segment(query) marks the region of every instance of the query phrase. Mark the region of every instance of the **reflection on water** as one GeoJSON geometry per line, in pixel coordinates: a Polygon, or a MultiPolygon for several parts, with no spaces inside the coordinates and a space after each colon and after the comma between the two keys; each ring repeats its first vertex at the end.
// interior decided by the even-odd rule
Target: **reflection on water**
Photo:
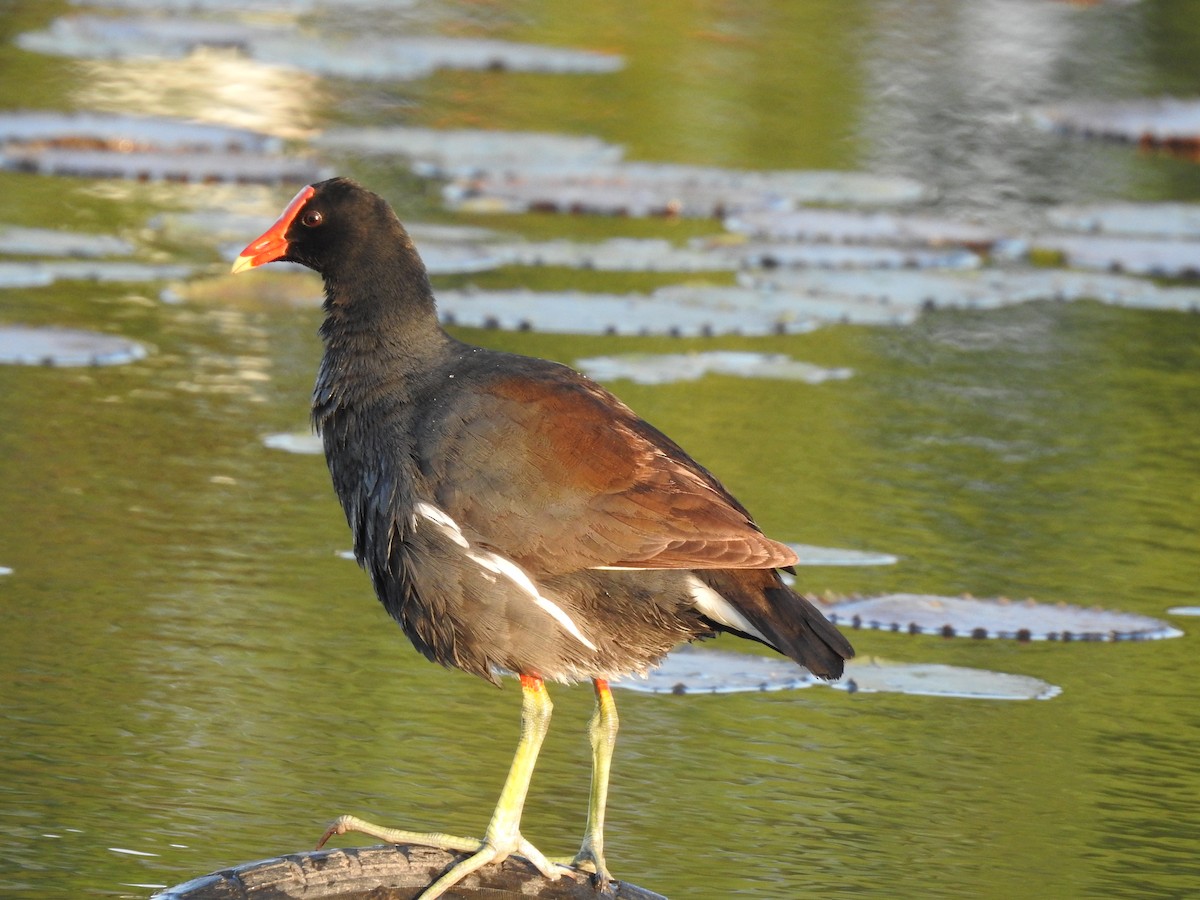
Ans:
{"type": "MultiPolygon", "coordinates": [[[[133,896],[230,864],[307,847],[332,816],[346,811],[397,825],[475,834],[483,827],[516,741],[518,696],[421,660],[373,600],[363,574],[337,556],[349,542],[320,457],[274,452],[262,438],[302,427],[318,351],[314,306],[223,301],[219,283],[165,305],[152,284],[66,282],[0,293],[0,320],[117,332],[153,350],[134,365],[78,370],[0,367],[0,567],[0,704],[0,890],[18,896],[133,896]]],[[[1200,522],[1200,321],[1194,315],[1045,302],[983,312],[936,312],[903,327],[828,327],[802,335],[686,340],[463,332],[495,346],[573,361],[603,355],[715,350],[778,354],[855,375],[819,384],[713,376],[685,384],[618,384],[622,396],[720,475],[779,539],[897,554],[897,566],[799,569],[801,589],[1027,596],[1155,615],[1196,603],[1195,551],[1200,522]]],[[[1197,198],[1196,167],[1023,128],[1025,106],[1080,94],[1152,90],[1198,53],[1187,30],[1160,27],[1187,3],[1092,7],[1045,3],[907,4],[880,3],[770,4],[752,12],[662,3],[472,16],[469,32],[623,53],[630,64],[613,75],[546,77],[500,72],[443,75],[402,87],[316,79],[211,50],[168,62],[51,60],[0,46],[14,77],[0,80],[0,105],[180,114],[292,136],[332,122],[572,130],[627,144],[633,157],[746,167],[840,166],[915,178],[940,190],[936,208],[980,213],[1009,225],[1045,202],[1197,198]]],[[[1194,636],[1143,644],[1025,645],[858,632],[859,653],[1025,674],[1064,688],[1048,702],[994,702],[825,691],[681,698],[625,694],[610,814],[610,863],[618,875],[672,896],[1178,897],[1196,891],[1200,780],[1194,636]]],[[[222,213],[270,218],[290,191],[222,186],[93,182],[1,173],[0,222],[121,235],[143,260],[217,266],[214,244],[185,231],[147,235],[152,217],[200,207],[223,242],[222,213]]],[[[585,823],[588,689],[554,688],[556,714],[527,810],[527,837],[553,852],[573,850],[585,823]]],[[[523,217],[510,224],[538,238],[693,237],[683,223],[523,217]]],[[[420,218],[438,211],[436,195],[383,159],[345,164],[420,218]]],[[[562,271],[508,270],[490,276],[495,287],[562,288],[562,271]]],[[[18,2],[2,28],[44,28],[44,6],[18,2]]],[[[613,291],[608,273],[571,271],[569,283],[613,291]]],[[[662,281],[622,275],[619,290],[650,290],[662,281]]]]}
{"type": "Polygon", "coordinates": [[[82,70],[81,86],[74,97],[78,108],[191,118],[200,121],[239,127],[286,138],[301,138],[312,132],[321,82],[315,76],[296,70],[269,66],[245,58],[235,51],[202,48],[182,59],[161,60],[85,61],[77,64],[82,70]]]}
{"type": "Polygon", "coordinates": [[[1107,148],[1073,146],[1065,153],[1062,138],[1030,129],[1028,116],[1037,106],[1065,98],[1126,93],[1145,78],[1148,62],[1139,52],[1138,33],[1142,27],[1137,11],[1109,9],[1106,15],[1082,15],[1073,5],[989,0],[955,7],[934,3],[883,2],[875,5],[875,27],[869,30],[868,47],[860,61],[868,77],[863,124],[871,162],[912,176],[940,189],[948,207],[1019,225],[1030,204],[1078,201],[1081,192],[1095,196],[1125,196],[1146,173],[1129,151],[1109,152],[1107,148]]]}

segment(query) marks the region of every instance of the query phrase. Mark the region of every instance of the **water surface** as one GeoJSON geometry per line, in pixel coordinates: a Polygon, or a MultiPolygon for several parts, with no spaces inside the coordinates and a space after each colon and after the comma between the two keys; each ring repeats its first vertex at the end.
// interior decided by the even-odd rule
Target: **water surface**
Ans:
{"type": "MultiPolygon", "coordinates": [[[[306,848],[343,811],[401,826],[477,834],[485,825],[516,740],[519,695],[425,663],[386,617],[358,568],[338,556],[350,541],[321,459],[266,449],[262,436],[303,427],[319,348],[317,309],[214,302],[161,303],[158,285],[66,283],[0,293],[0,320],[114,332],[147,344],[151,355],[131,365],[91,369],[0,367],[0,566],[0,694],[0,891],[15,896],[139,896],[219,867],[306,848]]],[[[602,76],[448,72],[407,84],[323,79],[208,53],[181,60],[63,60],[0,45],[0,107],[187,115],[290,136],[327,125],[390,124],[566,131],[624,144],[631,158],[750,168],[841,168],[915,177],[938,191],[932,211],[983,217],[1013,227],[1051,203],[1200,199],[1200,168],[1183,160],[1039,132],[1021,121],[1023,109],[1054,100],[1196,91],[1200,9],[1194,1],[1088,7],[1042,2],[797,4],[781,0],[751,9],[725,4],[454,4],[425,14],[426,29],[610,51],[627,58],[623,71],[602,76]]],[[[895,567],[801,569],[800,586],[811,591],[968,593],[1109,606],[1155,616],[1197,602],[1200,490],[1200,316],[1113,308],[1087,302],[929,313],[907,328],[830,327],[802,336],[682,341],[459,331],[467,340],[567,360],[617,353],[747,349],[855,371],[854,377],[815,385],[717,375],[675,385],[612,384],[621,396],[718,474],[778,539],[898,554],[895,567]]],[[[1064,688],[1049,702],[992,702],[821,691],[677,698],[621,693],[622,733],[610,803],[609,862],[616,875],[674,897],[1181,897],[1200,892],[1200,723],[1195,636],[1142,644],[1026,645],[867,633],[852,636],[860,653],[1029,674],[1064,688]]],[[[169,243],[145,228],[155,213],[201,206],[255,208],[267,225],[294,189],[150,184],[0,173],[0,223],[116,234],[139,242],[142,259],[224,267],[207,248],[169,243]]],[[[525,834],[548,853],[572,852],[585,822],[587,688],[553,689],[557,713],[527,808],[525,834]]],[[[525,215],[500,224],[532,237],[692,236],[717,224],[525,215]]],[[[434,189],[386,161],[346,160],[343,168],[389,196],[406,219],[445,219],[434,189]]],[[[649,290],[664,278],[516,268],[475,280],[498,286],[649,290]]],[[[8,2],[0,27],[5,40],[75,9],[63,3],[8,2]]],[[[345,11],[336,25],[352,33],[403,27],[403,15],[371,23],[345,11]]]]}

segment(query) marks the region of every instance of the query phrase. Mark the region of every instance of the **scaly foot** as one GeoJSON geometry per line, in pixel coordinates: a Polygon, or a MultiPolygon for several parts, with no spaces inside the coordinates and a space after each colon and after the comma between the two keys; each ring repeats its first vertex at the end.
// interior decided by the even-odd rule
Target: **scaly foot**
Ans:
{"type": "Polygon", "coordinates": [[[607,891],[614,880],[605,863],[603,853],[598,852],[586,842],[573,858],[551,858],[554,864],[573,869],[589,874],[594,888],[599,892],[607,891]]]}
{"type": "Polygon", "coordinates": [[[326,830],[316,846],[320,850],[331,837],[353,831],[369,835],[387,843],[400,844],[416,844],[457,852],[465,852],[473,854],[455,864],[421,894],[418,900],[433,900],[472,873],[490,863],[499,863],[514,853],[523,857],[536,867],[543,876],[550,880],[557,880],[561,874],[556,863],[552,863],[535,847],[517,832],[504,835],[491,835],[483,841],[440,833],[418,832],[379,826],[353,816],[344,815],[337,818],[326,830]]]}
{"type": "Polygon", "coordinates": [[[350,815],[342,815],[333,821],[323,834],[317,844],[315,849],[321,849],[331,837],[352,831],[362,833],[388,843],[399,844],[409,843],[434,847],[450,851],[467,852],[475,852],[481,849],[483,842],[478,839],[466,838],[440,833],[416,832],[379,826],[350,815]]]}

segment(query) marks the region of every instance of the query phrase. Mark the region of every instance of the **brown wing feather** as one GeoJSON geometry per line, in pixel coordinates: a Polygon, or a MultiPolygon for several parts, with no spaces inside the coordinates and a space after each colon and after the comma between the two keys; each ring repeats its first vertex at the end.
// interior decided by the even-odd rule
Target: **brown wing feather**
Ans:
{"type": "Polygon", "coordinates": [[[441,455],[447,470],[439,481],[438,501],[455,520],[521,564],[547,574],[595,567],[716,569],[788,567],[797,561],[791,549],[764,536],[744,509],[710,473],[604,389],[565,368],[555,367],[532,378],[525,372],[487,382],[455,408],[456,428],[449,430],[441,455]],[[484,495],[489,499],[486,509],[476,499],[484,495]]]}

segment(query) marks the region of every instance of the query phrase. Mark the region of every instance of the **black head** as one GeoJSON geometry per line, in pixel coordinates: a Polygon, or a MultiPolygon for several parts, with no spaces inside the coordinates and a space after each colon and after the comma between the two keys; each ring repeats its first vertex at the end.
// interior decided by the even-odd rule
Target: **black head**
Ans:
{"type": "Polygon", "coordinates": [[[349,267],[374,268],[381,264],[395,263],[420,264],[410,239],[386,201],[347,178],[334,178],[305,187],[294,197],[274,224],[245,248],[233,265],[234,274],[276,260],[300,263],[326,276],[337,275],[349,267]]]}

